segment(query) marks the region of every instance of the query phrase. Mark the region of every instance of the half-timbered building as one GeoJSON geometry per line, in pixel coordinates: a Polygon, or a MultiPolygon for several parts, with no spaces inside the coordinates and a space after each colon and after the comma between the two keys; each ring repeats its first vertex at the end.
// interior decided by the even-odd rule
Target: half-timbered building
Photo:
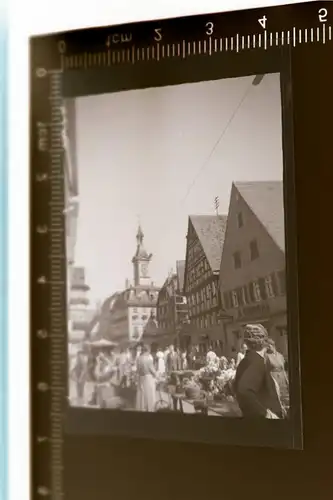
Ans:
{"type": "Polygon", "coordinates": [[[223,337],[222,326],[220,321],[221,309],[219,290],[219,277],[222,252],[224,241],[227,215],[190,215],[188,223],[186,257],[184,281],[184,291],[187,298],[189,316],[188,339],[192,343],[201,345],[205,349],[208,344],[219,343],[223,350],[223,337]]]}

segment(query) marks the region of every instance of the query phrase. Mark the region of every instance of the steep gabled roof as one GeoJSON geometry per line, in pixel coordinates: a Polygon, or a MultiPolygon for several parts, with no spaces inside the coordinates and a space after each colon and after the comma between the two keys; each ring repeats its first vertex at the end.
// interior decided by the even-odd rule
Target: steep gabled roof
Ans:
{"type": "Polygon", "coordinates": [[[176,261],[177,281],[178,286],[178,290],[182,292],[184,287],[185,267],[185,260],[178,260],[180,261],[176,261]]]}
{"type": "Polygon", "coordinates": [[[227,217],[226,215],[191,215],[190,218],[192,225],[196,232],[210,266],[213,272],[219,271],[220,267],[221,259],[226,227],[227,217]]]}
{"type": "Polygon", "coordinates": [[[284,213],[283,190],[283,181],[254,181],[252,182],[237,182],[234,184],[239,193],[250,209],[261,223],[274,241],[281,250],[285,252],[285,236],[284,213]]]}

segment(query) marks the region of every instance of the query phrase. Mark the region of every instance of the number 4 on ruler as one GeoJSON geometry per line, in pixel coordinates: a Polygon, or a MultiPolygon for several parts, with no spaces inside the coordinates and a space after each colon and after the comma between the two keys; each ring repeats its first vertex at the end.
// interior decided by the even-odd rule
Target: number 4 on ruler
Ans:
{"type": "Polygon", "coordinates": [[[266,29],[267,17],[264,15],[262,18],[258,19],[259,24],[261,25],[263,29],[266,29]]]}

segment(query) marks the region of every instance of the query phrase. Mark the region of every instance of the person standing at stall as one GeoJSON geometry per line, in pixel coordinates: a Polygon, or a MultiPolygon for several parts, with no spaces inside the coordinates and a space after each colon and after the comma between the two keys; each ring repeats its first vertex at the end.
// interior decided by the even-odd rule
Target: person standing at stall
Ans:
{"type": "Polygon", "coordinates": [[[180,367],[180,359],[179,355],[175,350],[174,346],[170,344],[169,348],[169,352],[166,359],[166,368],[168,373],[179,371],[180,367]]]}
{"type": "Polygon", "coordinates": [[[277,351],[274,340],[269,338],[267,342],[266,359],[266,365],[276,386],[277,392],[283,409],[284,415],[287,415],[289,407],[289,382],[287,373],[285,367],[285,361],[284,357],[281,353],[277,351]]]}
{"type": "Polygon", "coordinates": [[[143,345],[141,353],[137,361],[137,372],[138,380],[136,402],[136,409],[139,411],[143,411],[154,412],[156,404],[156,377],[157,375],[154,366],[153,359],[151,355],[149,345],[143,345]]]}
{"type": "Polygon", "coordinates": [[[158,374],[162,376],[165,374],[166,369],[165,356],[163,351],[159,348],[158,348],[156,352],[156,369],[158,374]]]}
{"type": "Polygon", "coordinates": [[[282,407],[277,392],[275,384],[267,367],[265,358],[268,334],[265,328],[260,324],[248,325],[245,326],[244,340],[248,348],[244,358],[240,363],[237,368],[234,385],[234,389],[239,406],[244,418],[282,418],[283,414],[282,407]]]}
{"type": "Polygon", "coordinates": [[[86,385],[88,374],[88,368],[87,357],[83,351],[79,351],[77,354],[75,365],[73,369],[73,373],[76,384],[77,403],[80,404],[84,403],[85,383],[86,385]]]}

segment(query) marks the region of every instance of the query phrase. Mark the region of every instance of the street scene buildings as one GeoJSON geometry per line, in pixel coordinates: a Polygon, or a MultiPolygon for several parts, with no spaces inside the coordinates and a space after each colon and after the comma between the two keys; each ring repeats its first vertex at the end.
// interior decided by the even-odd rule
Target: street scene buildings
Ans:
{"type": "MultiPolygon", "coordinates": [[[[91,306],[85,266],[77,266],[75,247],[78,232],[73,229],[78,217],[78,202],[68,211],[75,222],[68,222],[68,341],[79,346],[69,371],[69,401],[72,406],[102,407],[142,411],[176,411],[228,417],[246,416],[247,409],[237,388],[240,367],[252,357],[253,345],[261,345],[259,358],[269,366],[269,355],[279,362],[279,381],[275,381],[272,368],[269,377],[276,395],[276,402],[267,408],[266,418],[284,418],[289,410],[287,305],[285,266],[285,237],[282,168],[281,129],[268,149],[277,152],[268,169],[260,151],[256,155],[254,144],[262,144],[261,137],[269,129],[265,114],[254,133],[251,120],[244,115],[233,141],[244,142],[244,152],[231,147],[215,160],[216,177],[206,182],[187,184],[198,176],[188,160],[182,173],[164,158],[178,153],[183,146],[185,156],[189,150],[184,143],[193,144],[192,135],[180,126],[184,115],[178,114],[180,135],[174,134],[179,148],[168,147],[167,137],[148,128],[146,134],[155,134],[156,150],[133,139],[134,161],[141,146],[146,166],[138,170],[128,161],[132,147],[121,150],[117,142],[106,149],[123,168],[118,170],[119,178],[105,170],[92,173],[89,163],[81,171],[86,180],[81,182],[87,194],[91,188],[91,202],[86,204],[85,212],[90,221],[89,230],[81,222],[81,252],[89,261],[89,275],[104,294],[91,306]],[[175,204],[174,198],[183,188],[187,188],[186,203],[175,204]],[[146,223],[136,220],[135,208],[142,209],[146,223]],[[221,168],[225,159],[234,157],[229,170],[221,168]],[[97,188],[101,194],[92,201],[97,188]],[[162,171],[161,158],[167,163],[162,171]],[[105,176],[111,176],[108,185],[105,176]]],[[[132,108],[145,102],[144,114],[158,104],[158,93],[151,102],[147,91],[139,101],[132,100],[130,109],[122,100],[123,116],[131,116],[132,108]]],[[[272,100],[271,89],[278,88],[278,75],[267,75],[266,97],[260,109],[266,110],[272,100]]],[[[106,113],[106,100],[91,107],[81,100],[80,109],[89,109],[89,113],[106,113]]],[[[176,88],[171,88],[163,99],[171,99],[174,114],[177,107],[176,88]]],[[[85,136],[83,151],[93,150],[92,133],[85,136]]],[[[94,141],[106,147],[111,136],[96,135],[94,141]]],[[[271,118],[280,119],[280,102],[275,96],[277,104],[271,118]]],[[[246,78],[240,87],[244,91],[253,85],[251,78],[246,78]]],[[[203,95],[199,86],[193,91],[197,99],[203,95]]],[[[83,120],[78,122],[82,130],[90,130],[83,120]]],[[[214,103],[207,103],[208,108],[215,114],[214,103]]],[[[144,130],[145,114],[140,127],[132,130],[144,130]]],[[[117,101],[111,95],[112,104],[117,110],[117,101]]],[[[78,188],[74,188],[72,196],[78,196],[78,188]]],[[[224,89],[231,94],[234,85],[224,89]]],[[[216,112],[216,124],[221,119],[216,112]]]]}

